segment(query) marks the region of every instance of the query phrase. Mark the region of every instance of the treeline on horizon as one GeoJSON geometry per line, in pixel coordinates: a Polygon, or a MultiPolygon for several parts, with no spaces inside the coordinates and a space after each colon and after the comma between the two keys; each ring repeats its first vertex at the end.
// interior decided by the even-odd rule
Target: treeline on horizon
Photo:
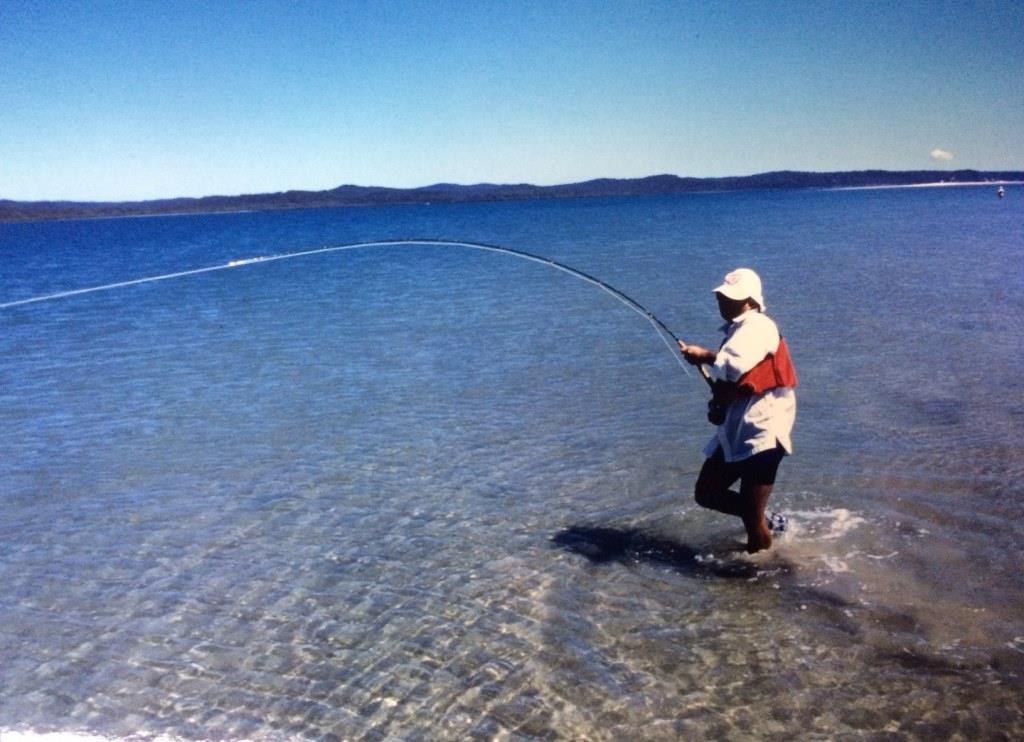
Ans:
{"type": "Polygon", "coordinates": [[[410,189],[345,185],[325,191],[298,191],[232,196],[214,196],[127,202],[22,201],[0,200],[0,222],[106,217],[184,214],[357,206],[529,200],[540,199],[657,195],[706,192],[917,185],[935,183],[971,183],[991,181],[1024,181],[1024,171],[999,172],[968,170],[946,171],[900,171],[868,170],[823,173],[780,171],[747,176],[700,178],[660,175],[631,179],[599,179],[566,185],[540,186],[525,184],[502,185],[494,184],[460,185],[443,183],[410,189]]]}

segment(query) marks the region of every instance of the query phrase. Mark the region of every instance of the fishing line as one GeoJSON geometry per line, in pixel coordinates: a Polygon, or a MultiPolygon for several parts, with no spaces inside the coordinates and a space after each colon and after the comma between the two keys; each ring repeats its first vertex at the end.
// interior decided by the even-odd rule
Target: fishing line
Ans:
{"type": "MultiPolygon", "coordinates": [[[[601,289],[647,320],[687,375],[689,372],[679,349],[679,338],[663,322],[644,306],[620,290],[589,274],[549,258],[520,250],[484,243],[435,239],[402,239],[352,243],[281,254],[233,260],[223,264],[54,293],[25,299],[0,303],[1,310],[155,282],[176,279],[251,265],[350,250],[413,245],[460,247],[504,254],[544,265],[565,273],[601,289]]],[[[706,370],[699,365],[703,377],[710,383],[706,370]]]]}

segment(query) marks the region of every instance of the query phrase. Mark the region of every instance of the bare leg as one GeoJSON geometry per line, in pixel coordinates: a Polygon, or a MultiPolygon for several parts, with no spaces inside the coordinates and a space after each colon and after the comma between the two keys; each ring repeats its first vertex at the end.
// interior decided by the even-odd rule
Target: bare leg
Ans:
{"type": "Polygon", "coordinates": [[[695,485],[695,498],[698,505],[719,512],[741,518],[746,529],[748,540],[746,549],[750,554],[770,547],[772,543],[772,534],[765,515],[768,500],[773,490],[773,485],[741,482],[740,492],[728,489],[738,478],[731,474],[721,458],[717,456],[705,461],[695,485]]]}
{"type": "Polygon", "coordinates": [[[745,510],[742,517],[747,532],[748,540],[746,549],[748,553],[754,553],[772,547],[772,533],[767,521],[765,513],[768,501],[773,489],[773,485],[767,484],[758,484],[748,485],[744,483],[741,487],[741,497],[745,510]]]}

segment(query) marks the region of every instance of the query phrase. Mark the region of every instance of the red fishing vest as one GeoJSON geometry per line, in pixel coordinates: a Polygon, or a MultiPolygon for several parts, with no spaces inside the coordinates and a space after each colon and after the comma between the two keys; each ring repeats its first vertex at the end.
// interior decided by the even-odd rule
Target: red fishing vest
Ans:
{"type": "Polygon", "coordinates": [[[778,387],[796,387],[798,382],[797,376],[785,340],[780,336],[779,344],[777,350],[774,354],[769,354],[760,362],[738,379],[737,384],[741,391],[756,395],[778,387]]]}

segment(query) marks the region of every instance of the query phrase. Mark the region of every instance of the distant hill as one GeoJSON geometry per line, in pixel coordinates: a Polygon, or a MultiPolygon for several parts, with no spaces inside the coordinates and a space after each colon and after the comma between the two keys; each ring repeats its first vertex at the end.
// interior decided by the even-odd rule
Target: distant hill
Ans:
{"type": "Polygon", "coordinates": [[[412,189],[344,185],[325,191],[298,191],[232,196],[214,196],[127,202],[87,202],[53,201],[27,202],[0,200],[0,222],[123,216],[157,215],[403,204],[443,203],[678,194],[691,192],[896,186],[938,183],[1024,182],[1024,171],[999,172],[967,170],[947,171],[901,171],[867,170],[823,173],[780,171],[747,176],[712,178],[692,178],[666,174],[633,179],[598,179],[566,185],[540,186],[525,184],[487,184],[463,185],[443,183],[412,189]]]}

